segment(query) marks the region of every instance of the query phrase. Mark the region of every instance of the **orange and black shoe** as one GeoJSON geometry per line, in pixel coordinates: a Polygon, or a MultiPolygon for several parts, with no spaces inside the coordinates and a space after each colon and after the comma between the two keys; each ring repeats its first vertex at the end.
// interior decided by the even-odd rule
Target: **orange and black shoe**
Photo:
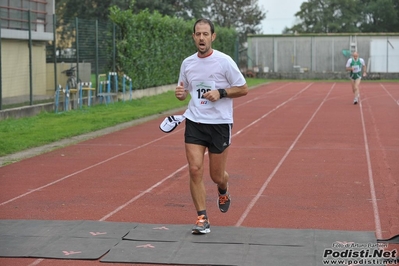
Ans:
{"type": "Polygon", "coordinates": [[[203,234],[210,233],[210,226],[209,219],[207,218],[203,215],[200,216],[199,215],[195,224],[192,229],[192,234],[203,234]]]}
{"type": "Polygon", "coordinates": [[[231,200],[230,195],[227,191],[226,194],[223,195],[219,194],[218,199],[217,205],[218,205],[219,210],[223,213],[227,212],[230,206],[231,200]]]}

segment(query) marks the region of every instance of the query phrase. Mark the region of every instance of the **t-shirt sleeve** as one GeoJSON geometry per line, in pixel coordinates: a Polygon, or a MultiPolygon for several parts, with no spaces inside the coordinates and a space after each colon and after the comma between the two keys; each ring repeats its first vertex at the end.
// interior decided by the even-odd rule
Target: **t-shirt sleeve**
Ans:
{"type": "Polygon", "coordinates": [[[350,59],[352,58],[348,59],[347,64],[346,62],[346,67],[350,67],[352,59],[350,59]]]}
{"type": "Polygon", "coordinates": [[[189,86],[185,73],[185,65],[186,67],[185,61],[183,61],[180,68],[180,72],[178,82],[178,87],[183,81],[183,85],[186,91],[187,89],[188,91],[188,84],[189,86]]]}
{"type": "Polygon", "coordinates": [[[228,58],[228,59],[226,62],[226,77],[228,81],[232,87],[237,86],[242,86],[247,83],[243,75],[239,69],[235,61],[230,58],[228,58]]]}

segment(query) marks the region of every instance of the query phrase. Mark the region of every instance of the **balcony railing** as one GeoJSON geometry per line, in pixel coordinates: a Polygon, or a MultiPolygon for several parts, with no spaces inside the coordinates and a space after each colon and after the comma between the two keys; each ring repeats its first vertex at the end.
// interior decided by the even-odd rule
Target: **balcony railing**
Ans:
{"type": "Polygon", "coordinates": [[[47,1],[33,0],[26,1],[21,0],[19,6],[28,6],[31,8],[23,7],[16,7],[17,1],[12,0],[12,6],[8,2],[8,5],[4,5],[6,1],[2,0],[0,7],[0,13],[1,27],[2,29],[21,30],[29,30],[29,17],[28,13],[31,12],[31,30],[39,32],[51,32],[52,29],[48,29],[48,19],[50,18],[51,23],[51,14],[47,14],[46,9],[47,1]]]}

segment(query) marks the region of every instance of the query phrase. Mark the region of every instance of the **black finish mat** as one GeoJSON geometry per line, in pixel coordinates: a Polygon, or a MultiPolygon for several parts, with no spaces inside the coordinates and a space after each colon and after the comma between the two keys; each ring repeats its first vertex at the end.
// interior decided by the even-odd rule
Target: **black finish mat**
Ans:
{"type": "Polygon", "coordinates": [[[136,228],[132,229],[117,246],[111,249],[109,253],[102,258],[101,262],[146,263],[159,263],[179,265],[244,265],[249,266],[268,265],[272,266],[279,265],[298,265],[317,266],[325,265],[325,261],[334,257],[322,259],[326,249],[336,252],[342,252],[350,247],[344,244],[352,243],[355,247],[350,250],[362,250],[365,245],[370,249],[375,249],[376,243],[375,233],[371,232],[300,229],[280,229],[237,227],[224,227],[212,226],[211,233],[203,235],[191,235],[190,226],[184,225],[167,225],[139,224],[136,228]]]}
{"type": "Polygon", "coordinates": [[[36,220],[0,220],[0,257],[26,257],[72,259],[97,259],[104,255],[126,235],[129,231],[137,226],[137,224],[90,221],[36,220]]]}
{"type": "Polygon", "coordinates": [[[59,237],[48,237],[26,236],[18,236],[4,235],[0,235],[0,257],[29,257],[33,253],[43,248],[49,243],[54,241],[59,237]]]}
{"type": "Polygon", "coordinates": [[[191,225],[172,225],[85,221],[5,220],[0,220],[0,257],[24,257],[66,259],[99,259],[105,263],[136,263],[190,265],[222,265],[269,266],[282,265],[286,266],[295,265],[317,266],[325,265],[325,260],[330,258],[325,254],[340,254],[349,251],[373,250],[377,248],[377,240],[373,232],[302,229],[281,229],[238,227],[224,227],[212,226],[211,234],[197,235],[191,235],[191,225]]]}
{"type": "Polygon", "coordinates": [[[51,220],[42,221],[44,220],[0,220],[0,235],[25,236],[38,236],[42,237],[47,236],[52,236],[56,235],[61,236],[66,234],[74,228],[85,222],[81,220],[73,221],[51,220]]]}
{"type": "Polygon", "coordinates": [[[131,223],[109,222],[101,221],[103,222],[95,221],[83,221],[83,222],[69,231],[67,235],[71,237],[97,238],[117,239],[119,240],[123,238],[130,230],[136,228],[138,224],[131,223]]]}
{"type": "Polygon", "coordinates": [[[274,266],[278,265],[291,266],[296,266],[303,265],[310,266],[317,265],[315,262],[315,256],[313,246],[286,246],[284,247],[267,245],[269,246],[259,245],[250,245],[248,252],[243,262],[240,266],[244,265],[247,266],[274,266]]]}
{"type": "Polygon", "coordinates": [[[54,241],[50,242],[45,246],[31,253],[29,257],[41,258],[80,259],[98,259],[108,252],[111,248],[119,242],[119,239],[105,238],[94,238],[90,237],[88,238],[62,237],[54,241]]]}
{"type": "Polygon", "coordinates": [[[395,244],[399,244],[399,235],[396,235],[392,237],[387,239],[378,239],[377,241],[381,243],[388,243],[395,244]]]}
{"type": "Polygon", "coordinates": [[[133,229],[129,231],[127,235],[122,238],[125,240],[148,241],[169,242],[175,242],[183,240],[188,236],[191,235],[191,231],[182,229],[184,228],[191,229],[185,225],[170,225],[148,224],[139,224],[133,229]]]}

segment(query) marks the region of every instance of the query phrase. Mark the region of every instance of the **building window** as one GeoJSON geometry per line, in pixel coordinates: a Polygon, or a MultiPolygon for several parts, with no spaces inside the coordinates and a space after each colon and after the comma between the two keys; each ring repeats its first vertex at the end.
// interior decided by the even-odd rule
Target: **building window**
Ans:
{"type": "Polygon", "coordinates": [[[7,29],[20,30],[29,30],[29,20],[28,15],[29,9],[31,12],[31,27],[32,31],[39,31],[46,32],[50,30],[47,28],[47,24],[51,18],[51,14],[47,13],[47,0],[0,0],[0,10],[1,28],[7,29]]]}

